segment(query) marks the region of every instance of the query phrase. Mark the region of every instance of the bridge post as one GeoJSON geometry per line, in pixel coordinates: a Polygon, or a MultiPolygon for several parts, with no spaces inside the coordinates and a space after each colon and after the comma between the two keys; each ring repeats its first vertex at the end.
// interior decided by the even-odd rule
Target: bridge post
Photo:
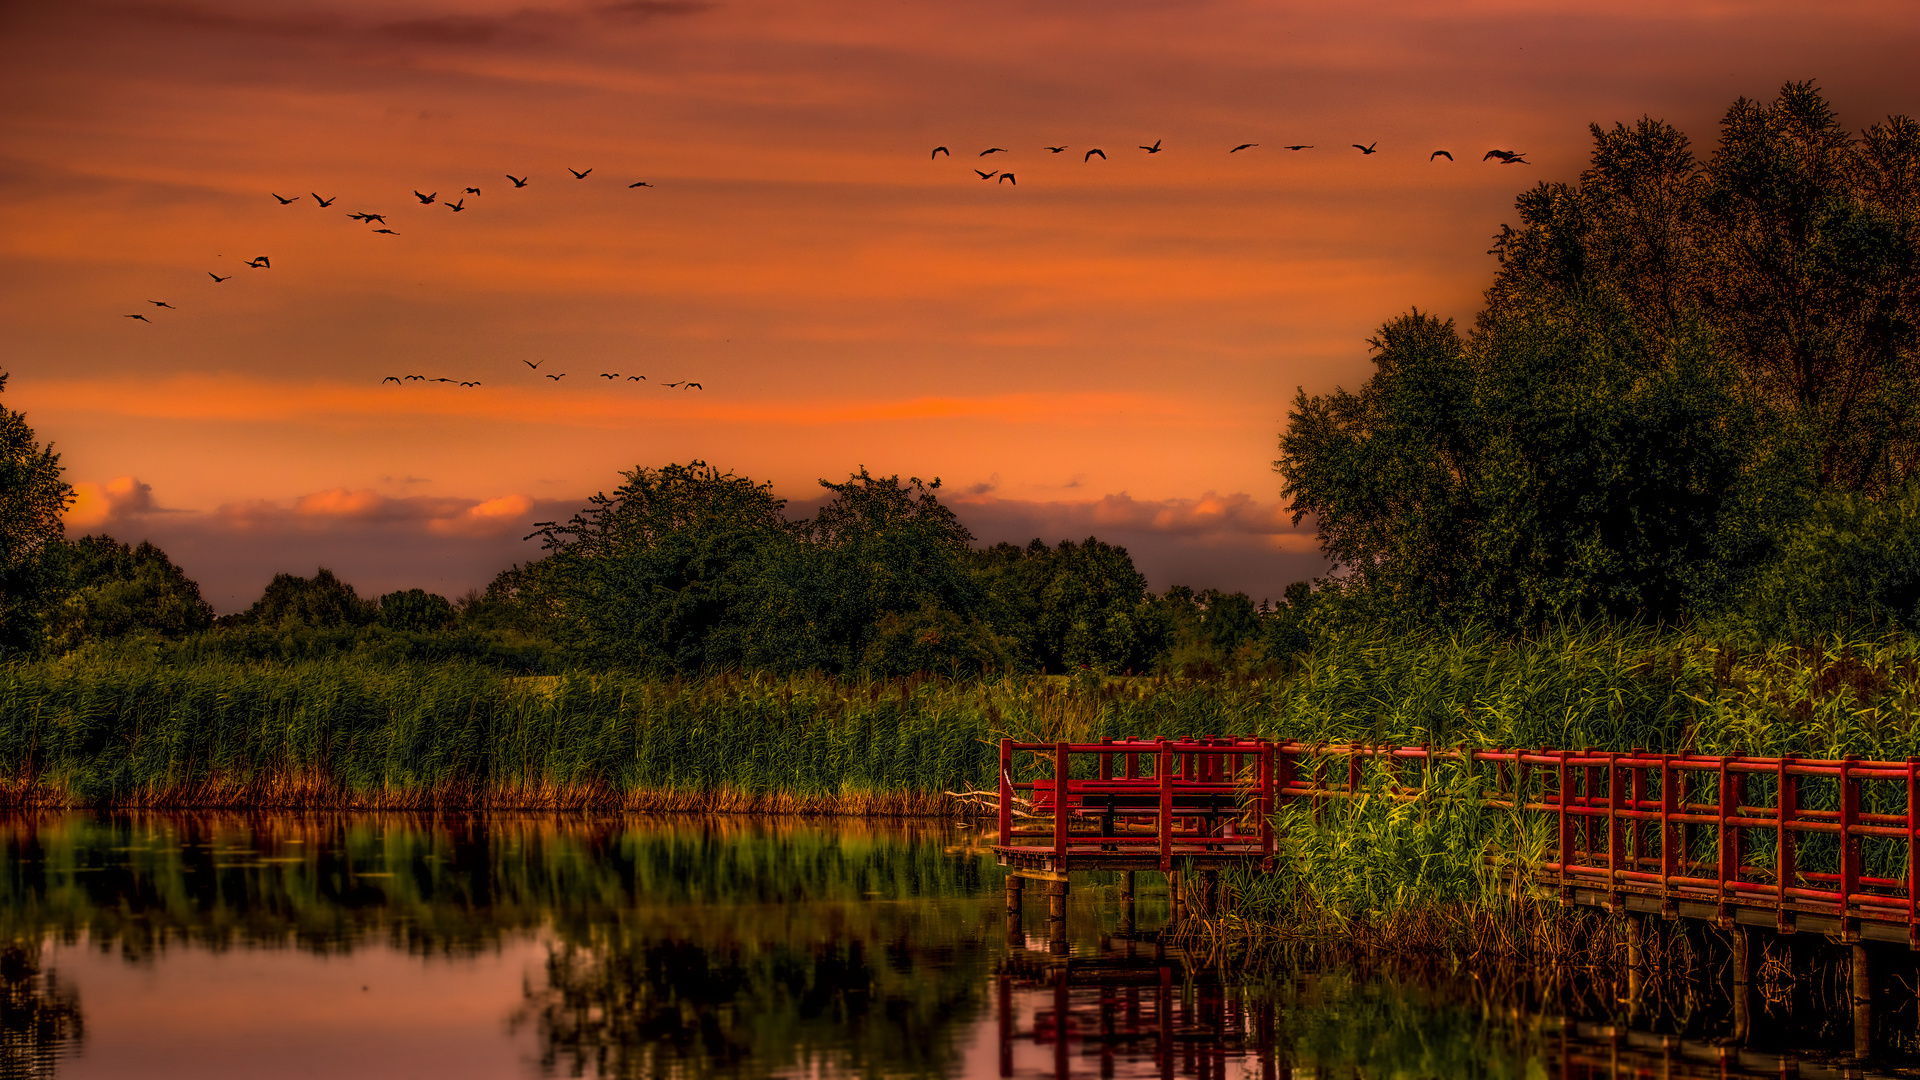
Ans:
{"type": "Polygon", "coordinates": [[[1176,871],[1169,871],[1167,875],[1171,908],[1173,921],[1177,924],[1184,921],[1188,913],[1187,908],[1187,897],[1183,888],[1182,875],[1176,871]]]}
{"type": "Polygon", "coordinates": [[[1006,894],[1006,924],[1008,944],[1016,947],[1024,941],[1022,918],[1022,904],[1024,889],[1024,878],[1010,874],[1005,880],[1006,894]]]}
{"type": "Polygon", "coordinates": [[[1067,880],[1048,881],[1049,933],[1049,952],[1063,956],[1067,951],[1066,917],[1069,886],[1067,880]]]}
{"type": "Polygon", "coordinates": [[[1857,941],[1851,945],[1851,986],[1854,1057],[1861,1060],[1867,1059],[1871,1052],[1871,978],[1870,959],[1865,945],[1857,941]]]}
{"type": "Polygon", "coordinates": [[[1644,936],[1645,930],[1644,919],[1631,913],[1622,913],[1626,923],[1627,952],[1628,1006],[1630,1021],[1639,1019],[1642,1007],[1642,989],[1644,984],[1645,950],[1644,936]]]}
{"type": "Polygon", "coordinates": [[[1120,918],[1120,936],[1131,938],[1135,931],[1135,871],[1122,871],[1120,890],[1121,913],[1120,918]]]}
{"type": "Polygon", "coordinates": [[[1734,1017],[1733,1038],[1736,1044],[1745,1044],[1751,1038],[1751,993],[1750,989],[1751,971],[1750,947],[1752,930],[1737,925],[1732,928],[1732,976],[1733,982],[1732,993],[1734,1017]]]}

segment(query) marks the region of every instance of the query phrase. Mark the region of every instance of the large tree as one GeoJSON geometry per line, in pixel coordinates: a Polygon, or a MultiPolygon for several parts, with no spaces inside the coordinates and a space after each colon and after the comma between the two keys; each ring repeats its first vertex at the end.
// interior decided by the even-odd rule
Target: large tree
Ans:
{"type": "MultiPolygon", "coordinates": [[[[0,656],[39,647],[45,607],[58,572],[48,567],[47,549],[64,538],[62,515],[74,496],[71,487],[64,482],[57,452],[39,444],[24,415],[0,406],[0,656]]],[[[0,372],[0,392],[4,392],[8,376],[0,372]]]]}
{"type": "Polygon", "coordinates": [[[1297,397],[1276,465],[1297,518],[1315,516],[1324,550],[1376,598],[1413,615],[1479,616],[1521,625],[1558,613],[1673,615],[1723,602],[1822,486],[1878,494],[1900,489],[1917,464],[1920,357],[1920,127],[1897,116],[1850,139],[1812,86],[1790,83],[1771,105],[1740,100],[1728,112],[1714,157],[1698,162],[1682,134],[1652,119],[1606,131],[1595,125],[1592,165],[1577,184],[1543,183],[1518,198],[1520,225],[1504,227],[1493,248],[1502,264],[1470,335],[1418,310],[1388,323],[1373,341],[1376,372],[1359,391],[1297,397]]]}

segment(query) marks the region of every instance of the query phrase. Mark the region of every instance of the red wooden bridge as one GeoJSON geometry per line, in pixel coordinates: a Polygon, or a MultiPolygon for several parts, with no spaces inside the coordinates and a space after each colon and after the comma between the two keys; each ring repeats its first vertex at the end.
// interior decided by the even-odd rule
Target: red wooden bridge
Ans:
{"type": "Polygon", "coordinates": [[[1214,870],[1233,863],[1270,863],[1286,840],[1274,831],[1274,814],[1286,804],[1305,799],[1320,807],[1358,798],[1474,798],[1509,815],[1516,851],[1506,866],[1567,903],[1833,935],[1844,941],[1879,940],[1920,946],[1920,861],[1912,858],[1920,832],[1920,758],[1900,762],[1552,749],[1450,749],[1207,737],[1001,744],[996,857],[1012,871],[1009,902],[1017,906],[1019,877],[1054,881],[1063,918],[1065,885],[1073,871],[1214,870]],[[1455,783],[1426,790],[1443,768],[1455,783]]]}

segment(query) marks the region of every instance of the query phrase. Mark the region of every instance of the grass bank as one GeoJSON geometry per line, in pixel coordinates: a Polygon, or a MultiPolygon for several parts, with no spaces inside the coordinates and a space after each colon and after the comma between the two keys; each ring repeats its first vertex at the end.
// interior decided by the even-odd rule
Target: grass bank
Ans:
{"type": "Polygon", "coordinates": [[[1107,735],[1246,733],[1290,738],[1487,746],[1574,746],[1900,757],[1920,754],[1920,681],[1913,642],[1903,639],[1738,653],[1696,636],[1573,627],[1517,642],[1481,634],[1332,639],[1285,671],[1202,680],[1018,677],[873,681],[721,674],[691,680],[585,673],[519,678],[479,664],[203,661],[186,664],[86,658],[0,666],[0,798],[6,805],[330,809],[584,809],[929,814],[953,809],[943,792],[989,782],[998,737],[1094,739],[1107,735]]]}

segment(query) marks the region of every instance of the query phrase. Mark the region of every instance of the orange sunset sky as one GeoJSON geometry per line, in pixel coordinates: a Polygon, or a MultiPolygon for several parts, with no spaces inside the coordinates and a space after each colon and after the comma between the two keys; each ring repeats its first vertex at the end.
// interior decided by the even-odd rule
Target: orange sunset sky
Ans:
{"type": "Polygon", "coordinates": [[[0,365],[12,374],[3,399],[57,447],[80,494],[67,527],[165,546],[225,612],[248,605],[275,571],[330,566],[368,595],[416,585],[455,595],[530,555],[529,523],[570,512],[628,468],[701,458],[765,481],[801,505],[854,469],[935,477],[981,541],[1098,537],[1127,545],[1153,584],[1244,589],[1259,599],[1325,569],[1309,527],[1292,526],[1270,465],[1292,395],[1364,380],[1370,332],[1411,305],[1469,322],[1494,268],[1488,244],[1526,186],[1579,175],[1592,123],[1666,118],[1708,152],[1735,97],[1771,98],[1787,79],[1815,79],[1853,129],[1918,108],[1920,19],[1911,3],[1527,2],[1328,4],[1202,0],[411,2],[224,0],[0,0],[0,274],[0,365]],[[1528,165],[1481,161],[1488,148],[1524,151],[1528,165]],[[381,382],[411,373],[480,384],[381,382]],[[381,213],[393,236],[347,215],[381,213]]]}

